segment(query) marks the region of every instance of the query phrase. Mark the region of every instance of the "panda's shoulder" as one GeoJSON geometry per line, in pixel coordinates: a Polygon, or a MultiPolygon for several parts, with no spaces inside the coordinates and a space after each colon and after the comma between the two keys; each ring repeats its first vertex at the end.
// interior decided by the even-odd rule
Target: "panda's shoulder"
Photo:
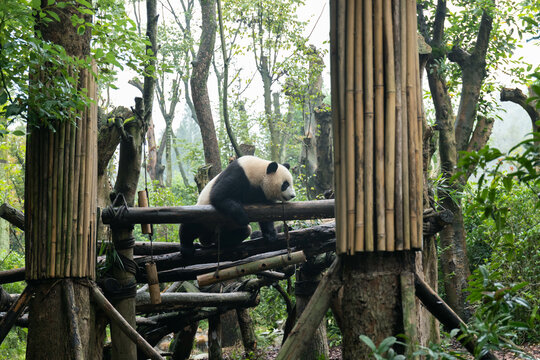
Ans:
{"type": "Polygon", "coordinates": [[[270,161],[266,160],[253,156],[244,156],[237,159],[236,161],[248,179],[251,185],[259,185],[266,173],[266,170],[270,161]]]}

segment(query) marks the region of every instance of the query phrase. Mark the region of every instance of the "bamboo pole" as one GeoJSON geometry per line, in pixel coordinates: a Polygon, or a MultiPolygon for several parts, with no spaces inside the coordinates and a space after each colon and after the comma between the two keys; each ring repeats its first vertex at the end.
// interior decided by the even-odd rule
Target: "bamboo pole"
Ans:
{"type": "Polygon", "coordinates": [[[406,89],[407,73],[407,23],[406,0],[401,0],[400,6],[401,20],[401,53],[402,57],[401,66],[401,82],[402,86],[401,90],[402,110],[402,142],[403,148],[402,152],[403,156],[402,161],[403,179],[403,212],[404,250],[410,250],[411,246],[411,239],[410,235],[411,229],[410,199],[409,188],[409,155],[408,134],[409,128],[408,124],[407,95],[406,89]]]}
{"type": "Polygon", "coordinates": [[[384,79],[384,63],[385,61],[383,51],[383,0],[375,0],[374,5],[374,60],[375,82],[375,175],[375,196],[376,232],[376,250],[381,251],[386,251],[385,212],[385,154],[385,139],[384,122],[385,118],[384,109],[385,88],[384,79]]]}
{"type": "Polygon", "coordinates": [[[364,106],[363,99],[364,95],[363,84],[363,70],[362,66],[363,58],[363,5],[358,1],[355,7],[355,19],[356,23],[355,42],[355,71],[354,75],[355,81],[355,114],[356,170],[356,214],[355,237],[354,251],[359,252],[364,251],[364,238],[365,226],[364,219],[365,215],[364,208],[364,148],[363,144],[364,138],[364,106]]]}
{"type": "MultiPolygon", "coordinates": [[[[345,154],[346,192],[347,214],[347,254],[354,254],[355,212],[355,150],[354,115],[354,77],[350,75],[346,77],[345,106],[345,154]]],[[[347,0],[346,31],[346,74],[354,74],[355,70],[355,54],[354,49],[355,23],[354,19],[355,13],[355,0],[347,0]]]]}
{"type": "Polygon", "coordinates": [[[395,117],[396,97],[395,75],[393,27],[392,18],[392,0],[384,0],[383,8],[384,12],[383,18],[384,28],[385,75],[385,173],[386,177],[385,181],[385,210],[386,232],[386,251],[395,251],[395,235],[394,206],[395,190],[394,186],[395,182],[396,119],[395,117]]]}
{"type": "Polygon", "coordinates": [[[413,248],[418,248],[418,223],[421,219],[417,218],[418,212],[417,176],[418,142],[417,116],[416,101],[417,96],[415,75],[416,76],[415,66],[417,53],[415,53],[416,46],[413,44],[417,41],[416,14],[416,0],[407,0],[406,6],[407,14],[407,82],[407,105],[409,132],[409,172],[410,198],[411,246],[413,248]]]}
{"type": "MultiPolygon", "coordinates": [[[[330,1],[330,35],[331,39],[330,43],[331,49],[330,53],[331,69],[332,74],[331,78],[333,94],[332,95],[332,118],[334,133],[333,139],[334,145],[334,168],[335,208],[335,214],[336,220],[342,218],[340,190],[341,192],[340,180],[341,162],[339,129],[340,108],[339,73],[339,48],[338,35],[339,31],[338,26],[338,15],[339,11],[338,1],[330,1]]],[[[347,249],[346,244],[341,235],[343,229],[339,229],[336,234],[337,244],[336,249],[338,253],[345,253],[347,249]]]]}
{"type": "Polygon", "coordinates": [[[373,84],[374,77],[373,70],[373,23],[372,18],[373,14],[371,1],[364,1],[364,29],[363,33],[364,37],[364,109],[364,152],[365,156],[364,169],[364,177],[365,205],[364,209],[365,215],[365,251],[374,251],[374,219],[373,215],[374,211],[374,183],[373,165],[374,143],[373,139],[374,135],[374,112],[373,95],[374,97],[373,84]]]}
{"type": "Polygon", "coordinates": [[[75,190],[78,183],[76,180],[78,176],[76,165],[77,161],[77,153],[76,155],[78,145],[77,143],[78,131],[76,126],[70,123],[69,126],[70,135],[69,164],[70,169],[69,172],[69,179],[68,183],[69,187],[67,190],[68,196],[66,219],[66,257],[64,267],[64,273],[66,277],[71,277],[72,271],[72,257],[74,254],[74,232],[73,228],[74,224],[73,218],[74,214],[73,208],[76,203],[77,193],[75,190]]]}
{"type": "Polygon", "coordinates": [[[78,235],[79,211],[78,213],[79,205],[79,189],[81,173],[81,158],[83,135],[83,129],[79,123],[76,127],[76,133],[74,167],[74,176],[72,184],[73,188],[72,227],[71,241],[72,248],[70,262],[70,276],[74,277],[78,276],[77,269],[77,259],[79,258],[78,245],[78,235]]]}
{"type": "Polygon", "coordinates": [[[42,212],[37,214],[33,221],[39,221],[41,225],[41,230],[37,236],[41,235],[38,239],[43,250],[39,257],[39,271],[38,278],[45,278],[47,274],[47,265],[50,260],[50,248],[48,247],[47,236],[42,236],[47,234],[47,222],[42,220],[47,218],[43,215],[46,214],[48,209],[48,184],[47,180],[48,174],[48,152],[50,139],[48,133],[45,129],[39,129],[45,146],[42,148],[41,155],[42,174],[41,181],[41,188],[43,192],[41,207],[42,212]]]}
{"type": "Polygon", "coordinates": [[[72,140],[71,125],[71,121],[64,121],[64,128],[65,135],[64,145],[63,168],[61,200],[62,202],[61,207],[63,216],[61,217],[61,221],[58,227],[60,229],[62,240],[62,247],[61,249],[62,257],[61,261],[58,261],[58,272],[67,277],[65,265],[67,257],[67,252],[70,252],[69,239],[67,229],[68,219],[70,215],[68,208],[68,200],[70,197],[69,187],[70,176],[69,176],[72,169],[70,161],[70,153],[72,140]]]}
{"type": "Polygon", "coordinates": [[[345,120],[346,114],[345,101],[346,97],[345,92],[345,84],[346,56],[345,51],[346,45],[346,0],[338,0],[338,48],[339,88],[339,121],[337,129],[339,129],[339,152],[339,157],[339,199],[337,203],[339,207],[339,215],[336,219],[339,239],[343,242],[342,248],[348,252],[347,237],[347,224],[346,169],[346,151],[345,120]]]}
{"type": "MultiPolygon", "coordinates": [[[[48,157],[49,161],[48,172],[48,210],[45,218],[47,221],[47,229],[48,245],[50,249],[50,259],[47,264],[47,277],[51,278],[55,277],[56,249],[57,245],[56,232],[56,217],[57,213],[56,208],[57,184],[58,177],[57,172],[58,160],[57,156],[58,138],[55,133],[55,131],[49,130],[49,152],[48,157]]],[[[59,122],[55,121],[53,125],[57,129],[59,125],[59,122]]]]}
{"type": "MultiPolygon", "coordinates": [[[[93,193],[92,189],[93,183],[93,151],[97,145],[93,143],[93,138],[91,112],[91,107],[87,107],[85,110],[84,125],[86,129],[86,141],[84,144],[86,145],[85,170],[85,179],[83,191],[83,219],[82,224],[83,228],[82,245],[82,255],[79,260],[81,264],[80,269],[80,276],[84,277],[89,275],[89,252],[91,228],[91,218],[93,198],[93,193]]],[[[81,75],[85,84],[87,89],[91,92],[92,75],[87,71],[83,71],[81,75]]]]}
{"type": "Polygon", "coordinates": [[[280,255],[265,259],[263,259],[246,264],[224,269],[214,272],[197,276],[197,279],[199,287],[210,285],[219,282],[259,272],[265,270],[295,264],[302,263],[306,261],[305,255],[302,250],[294,253],[280,255]]]}
{"type": "MultiPolygon", "coordinates": [[[[93,136],[93,139],[91,145],[94,147],[93,156],[91,156],[93,172],[92,177],[93,181],[91,201],[92,200],[90,209],[91,209],[91,242],[89,264],[90,270],[89,272],[91,280],[96,278],[96,260],[97,256],[96,252],[97,238],[97,227],[98,223],[97,202],[98,171],[97,158],[98,129],[97,126],[98,113],[97,100],[97,83],[93,77],[93,74],[90,74],[91,84],[90,88],[91,88],[90,96],[97,101],[90,105],[90,118],[93,136]]],[[[94,60],[92,66],[92,72],[96,74],[98,73],[97,64],[94,60]]]]}
{"type": "MultiPolygon", "coordinates": [[[[424,161],[423,160],[423,137],[424,115],[421,79],[419,60],[418,41],[415,41],[415,69],[416,73],[415,77],[416,81],[417,97],[417,119],[418,117],[417,126],[418,140],[417,181],[417,185],[418,203],[417,207],[418,231],[418,248],[423,249],[423,219],[423,210],[424,206],[423,199],[424,201],[423,185],[424,181],[423,170],[424,161]]],[[[416,18],[416,12],[415,14],[415,20],[416,18]]]]}
{"type": "Polygon", "coordinates": [[[396,117],[396,137],[395,162],[396,166],[395,171],[395,250],[403,250],[404,244],[404,235],[403,222],[404,218],[403,211],[403,137],[402,102],[402,74],[401,70],[403,59],[401,49],[401,27],[400,4],[401,0],[393,0],[393,20],[395,25],[393,29],[395,49],[395,61],[396,97],[395,113],[396,117]]]}
{"type": "Polygon", "coordinates": [[[57,155],[58,163],[57,170],[55,173],[55,177],[57,174],[57,179],[55,183],[57,191],[55,196],[56,202],[56,211],[53,217],[55,218],[54,231],[57,244],[56,249],[56,259],[54,264],[56,276],[63,276],[62,269],[65,247],[65,235],[62,231],[62,220],[65,216],[65,212],[63,210],[63,200],[65,196],[63,185],[65,171],[64,170],[64,162],[66,134],[66,128],[68,121],[64,121],[59,126],[59,142],[57,148],[57,155]]]}

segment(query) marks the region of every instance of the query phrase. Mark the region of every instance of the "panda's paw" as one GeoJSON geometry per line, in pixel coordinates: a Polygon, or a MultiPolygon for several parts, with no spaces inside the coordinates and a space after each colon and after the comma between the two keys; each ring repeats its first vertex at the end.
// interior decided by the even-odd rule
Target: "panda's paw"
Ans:
{"type": "Polygon", "coordinates": [[[264,241],[269,242],[273,242],[277,241],[277,235],[275,231],[273,232],[263,232],[262,236],[264,241]]]}
{"type": "Polygon", "coordinates": [[[180,251],[183,257],[190,258],[194,256],[195,252],[195,246],[194,248],[193,244],[188,246],[189,245],[181,244],[181,246],[180,251]]]}

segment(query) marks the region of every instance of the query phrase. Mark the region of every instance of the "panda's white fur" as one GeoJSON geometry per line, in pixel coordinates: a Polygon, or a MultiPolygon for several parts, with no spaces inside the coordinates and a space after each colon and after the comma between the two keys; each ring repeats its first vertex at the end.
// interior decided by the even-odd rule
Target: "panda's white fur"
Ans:
{"type": "MultiPolygon", "coordinates": [[[[286,166],[252,156],[243,156],[230,164],[225,170],[210,181],[201,192],[196,205],[213,205],[216,209],[232,219],[236,224],[230,224],[216,229],[208,225],[186,224],[181,226],[180,235],[183,253],[187,254],[193,250],[193,240],[198,237],[200,242],[204,245],[209,245],[215,242],[218,232],[222,239],[228,237],[227,243],[233,246],[239,243],[249,235],[248,217],[242,205],[257,203],[269,203],[279,201],[287,201],[295,197],[292,175],[286,166]]],[[[273,222],[259,222],[264,239],[271,241],[276,239],[276,234],[273,222]]]]}
{"type": "MultiPolygon", "coordinates": [[[[267,169],[271,162],[254,156],[243,156],[236,160],[244,172],[251,186],[261,188],[264,193],[267,200],[275,202],[278,201],[288,201],[296,196],[293,186],[293,178],[287,167],[279,163],[276,172],[267,175],[267,169]],[[288,182],[290,186],[284,191],[280,190],[284,181],[288,182]]],[[[198,198],[197,205],[207,205],[211,204],[210,198],[210,194],[214,184],[223,172],[212,179],[202,190],[198,198]]]]}

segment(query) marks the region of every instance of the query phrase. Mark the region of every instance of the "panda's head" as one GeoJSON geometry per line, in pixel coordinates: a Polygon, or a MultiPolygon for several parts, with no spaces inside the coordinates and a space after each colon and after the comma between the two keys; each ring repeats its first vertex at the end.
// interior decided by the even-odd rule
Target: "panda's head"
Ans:
{"type": "Polygon", "coordinates": [[[271,201],[289,201],[296,196],[293,186],[293,179],[291,174],[289,171],[289,164],[285,164],[281,165],[276,162],[270,162],[266,168],[266,173],[263,177],[261,187],[267,199],[271,201]]]}

